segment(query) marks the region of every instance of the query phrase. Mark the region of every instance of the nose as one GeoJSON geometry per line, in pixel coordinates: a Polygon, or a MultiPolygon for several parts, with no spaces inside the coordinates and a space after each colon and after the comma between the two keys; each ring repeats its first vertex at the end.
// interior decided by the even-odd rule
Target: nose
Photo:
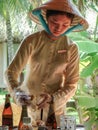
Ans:
{"type": "Polygon", "coordinates": [[[55,28],[58,32],[59,31],[61,30],[61,26],[60,25],[56,25],[55,28]]]}

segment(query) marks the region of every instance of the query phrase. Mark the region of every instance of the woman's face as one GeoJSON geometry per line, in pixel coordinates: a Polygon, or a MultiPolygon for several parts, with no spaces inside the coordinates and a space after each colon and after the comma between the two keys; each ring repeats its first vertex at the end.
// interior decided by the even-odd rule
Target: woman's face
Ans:
{"type": "Polygon", "coordinates": [[[62,15],[61,14],[57,15],[49,16],[47,20],[48,21],[48,25],[49,29],[53,36],[57,37],[64,33],[66,31],[67,31],[70,26],[71,22],[71,19],[69,18],[65,15],[62,15]]]}

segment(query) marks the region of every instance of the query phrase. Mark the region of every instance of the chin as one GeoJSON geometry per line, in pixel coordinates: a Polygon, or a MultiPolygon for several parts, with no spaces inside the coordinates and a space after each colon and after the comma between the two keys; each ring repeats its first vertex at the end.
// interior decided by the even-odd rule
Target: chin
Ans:
{"type": "Polygon", "coordinates": [[[53,33],[54,38],[55,37],[57,37],[61,36],[61,34],[57,34],[53,33]]]}
{"type": "Polygon", "coordinates": [[[55,32],[51,34],[54,35],[52,36],[58,37],[62,35],[64,33],[57,33],[55,32]]]}

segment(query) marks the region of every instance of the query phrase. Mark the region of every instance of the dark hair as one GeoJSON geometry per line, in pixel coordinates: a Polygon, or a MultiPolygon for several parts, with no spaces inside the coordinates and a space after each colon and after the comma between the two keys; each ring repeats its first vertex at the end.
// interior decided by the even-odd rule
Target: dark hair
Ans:
{"type": "Polygon", "coordinates": [[[58,15],[58,14],[65,15],[69,18],[71,19],[71,23],[74,17],[74,14],[69,13],[67,12],[55,10],[47,10],[46,15],[47,20],[49,16],[58,15]]]}

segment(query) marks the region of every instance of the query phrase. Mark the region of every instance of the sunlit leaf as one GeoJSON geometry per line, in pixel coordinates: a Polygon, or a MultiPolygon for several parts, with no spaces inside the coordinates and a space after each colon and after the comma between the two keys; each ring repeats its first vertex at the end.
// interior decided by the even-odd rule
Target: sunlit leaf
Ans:
{"type": "Polygon", "coordinates": [[[94,58],[92,63],[90,64],[86,67],[85,67],[81,73],[81,77],[86,77],[93,74],[93,71],[98,68],[98,55],[94,56],[96,57],[92,57],[94,58]]]}

